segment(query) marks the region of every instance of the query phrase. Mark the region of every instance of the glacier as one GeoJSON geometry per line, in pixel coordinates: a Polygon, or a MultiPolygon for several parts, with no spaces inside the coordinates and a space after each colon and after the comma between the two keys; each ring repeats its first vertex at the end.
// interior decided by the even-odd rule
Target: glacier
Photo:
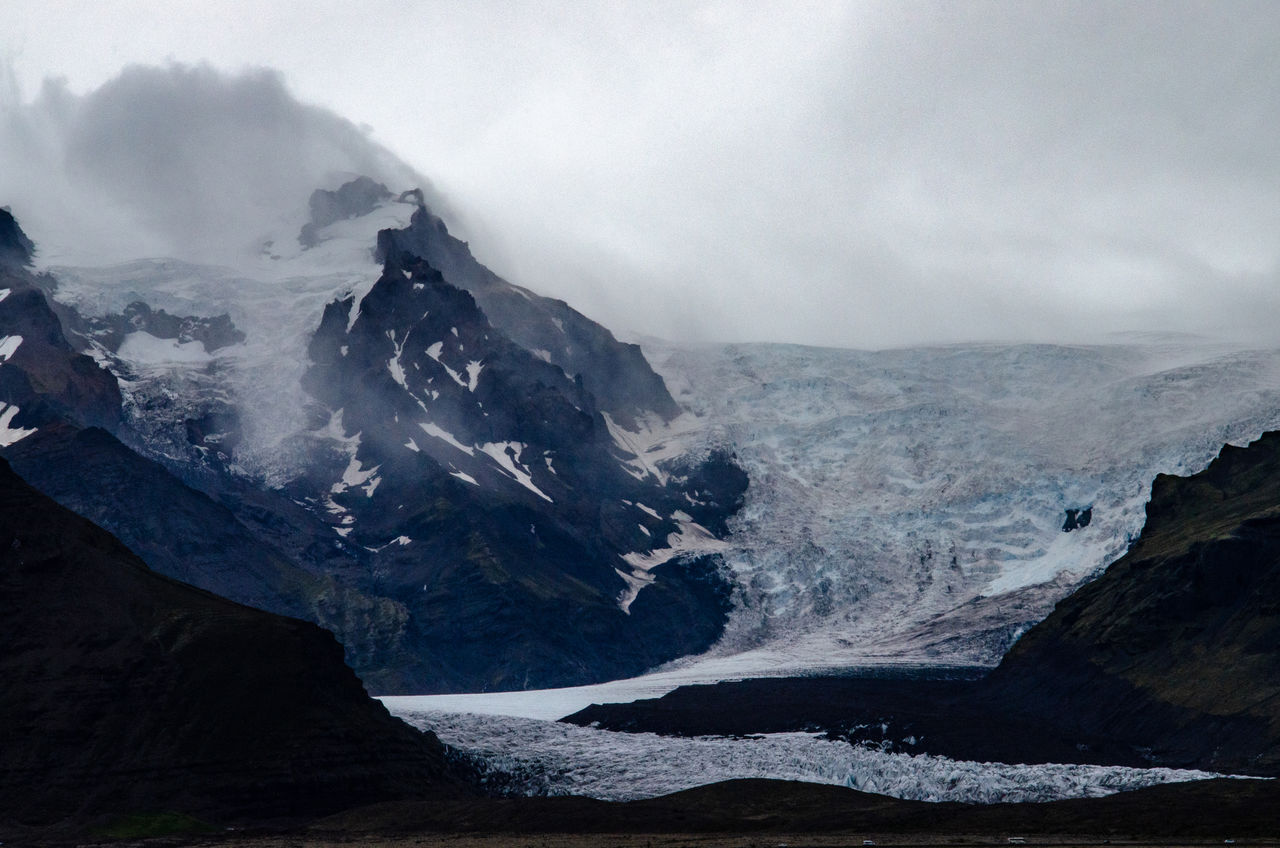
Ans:
{"type": "Polygon", "coordinates": [[[431,731],[476,763],[492,789],[511,795],[583,795],[604,800],[623,801],[653,797],[719,781],[742,778],[772,778],[835,785],[912,800],[983,803],[1044,801],[1099,796],[1160,784],[1221,776],[1201,771],[1056,764],[1016,765],[957,761],[923,754],[908,755],[824,739],[819,733],[776,733],[744,738],[710,737],[674,738],[645,733],[621,733],[539,720],[434,711],[397,713],[416,728],[431,731]]]}
{"type": "Polygon", "coordinates": [[[1280,352],[1182,336],[1125,336],[1090,345],[975,344],[879,351],[838,350],[774,344],[689,346],[645,339],[645,351],[680,403],[702,423],[703,436],[732,446],[751,478],[744,509],[733,519],[725,559],[739,587],[727,633],[706,656],[672,663],[687,679],[789,674],[884,665],[994,665],[1022,631],[1044,617],[1057,602],[1121,555],[1142,528],[1151,482],[1157,474],[1188,474],[1201,470],[1226,443],[1243,445],[1280,424],[1280,352]],[[1064,533],[1066,510],[1092,509],[1090,524],[1064,533]]]}

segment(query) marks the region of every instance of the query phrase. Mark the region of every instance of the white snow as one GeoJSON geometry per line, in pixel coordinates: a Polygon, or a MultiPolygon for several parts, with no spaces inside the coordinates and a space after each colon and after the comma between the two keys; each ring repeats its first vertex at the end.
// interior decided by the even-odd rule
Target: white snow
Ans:
{"type": "Polygon", "coordinates": [[[0,361],[8,361],[17,350],[23,341],[23,337],[19,335],[8,336],[0,337],[0,361]]]}
{"type": "Polygon", "coordinates": [[[395,381],[403,388],[408,389],[407,383],[405,377],[405,373],[401,365],[398,357],[388,360],[388,369],[395,381]]]}
{"type": "Polygon", "coordinates": [[[418,424],[427,434],[444,441],[459,450],[470,456],[475,454],[474,448],[463,444],[454,437],[453,435],[437,425],[433,422],[426,422],[418,424]]]}
{"type": "Polygon", "coordinates": [[[17,406],[8,404],[0,401],[0,447],[7,447],[37,432],[38,428],[28,428],[14,427],[12,423],[14,418],[20,410],[17,406]]]}
{"type": "MultiPolygon", "coordinates": [[[[291,439],[307,429],[307,397],[300,380],[308,364],[306,349],[327,303],[350,295],[356,301],[349,315],[349,326],[358,318],[359,302],[380,276],[373,249],[379,229],[405,227],[417,205],[389,201],[367,215],[336,222],[320,231],[321,243],[304,251],[296,239],[307,212],[305,196],[295,210],[280,217],[278,228],[238,259],[225,265],[197,264],[172,258],[144,258],[104,267],[43,267],[58,276],[57,300],[74,306],[87,317],[120,312],[135,299],[180,315],[215,315],[226,311],[247,338],[243,344],[219,350],[213,355],[219,365],[218,390],[237,403],[242,416],[244,439],[237,448],[237,461],[249,473],[281,486],[302,471],[291,439]],[[269,250],[257,250],[266,241],[272,242],[269,250]]],[[[127,394],[174,395],[181,386],[172,386],[176,370],[204,365],[207,358],[198,342],[191,347],[139,338],[130,340],[119,357],[147,370],[125,390],[127,394]]]]}
{"type": "Polygon", "coordinates": [[[375,475],[379,467],[379,465],[367,470],[362,470],[362,463],[354,457],[352,457],[342,476],[342,485],[345,487],[357,487],[365,484],[369,479],[375,475]]]}
{"type": "Polygon", "coordinates": [[[201,364],[209,362],[212,358],[206,351],[203,343],[196,341],[182,343],[174,339],[161,339],[143,331],[137,331],[127,334],[116,353],[118,357],[136,365],[151,366],[174,364],[201,364]]]}
{"type": "Polygon", "coordinates": [[[8,288],[3,288],[5,289],[0,289],[0,303],[9,296],[12,290],[8,288]]]}
{"type": "MultiPolygon", "coordinates": [[[[646,552],[635,552],[624,554],[622,558],[632,568],[629,575],[615,568],[628,584],[617,600],[620,608],[629,614],[629,607],[642,588],[653,583],[655,578],[650,571],[678,556],[718,553],[728,549],[728,543],[717,538],[683,512],[677,511],[673,516],[679,524],[678,532],[669,534],[666,540],[667,546],[646,552]]],[[[637,502],[636,506],[651,512],[637,502]]],[[[648,536],[649,531],[641,526],[648,536]]]]}
{"type": "Polygon", "coordinates": [[[772,778],[841,786],[913,800],[979,803],[1034,802],[1105,795],[1164,783],[1203,779],[1220,776],[1200,771],[1072,765],[1014,765],[957,761],[926,755],[909,755],[827,740],[819,733],[777,733],[745,738],[706,737],[676,738],[644,733],[621,733],[538,720],[438,712],[392,710],[415,727],[435,732],[442,741],[517,779],[512,791],[527,795],[580,795],[617,801],[648,798],[719,781],[742,778],[772,778]]]}
{"type": "Polygon", "coordinates": [[[664,422],[655,415],[638,422],[637,431],[630,431],[620,425],[606,412],[601,412],[612,439],[622,452],[631,457],[622,459],[624,469],[640,480],[650,475],[661,485],[668,483],[668,474],[659,467],[659,463],[676,458],[689,452],[694,445],[704,440],[708,422],[686,413],[669,422],[664,422]]]}
{"type": "Polygon", "coordinates": [[[554,503],[552,499],[543,492],[532,482],[532,478],[528,469],[520,464],[520,458],[526,447],[523,443],[511,441],[488,443],[479,446],[480,450],[492,458],[500,467],[503,472],[526,488],[545,500],[554,503]]]}
{"type": "Polygon", "coordinates": [[[466,384],[469,391],[474,392],[477,384],[478,378],[484,366],[480,361],[470,361],[466,367],[467,375],[468,379],[466,384]]]}
{"type": "Polygon", "coordinates": [[[451,475],[472,485],[478,486],[479,485],[475,478],[465,472],[459,471],[451,471],[451,475]]]}
{"type": "Polygon", "coordinates": [[[635,507],[656,519],[661,519],[661,517],[654,508],[649,507],[642,503],[636,501],[635,507]]]}
{"type": "Polygon", "coordinates": [[[420,449],[414,440],[411,437],[404,446],[414,452],[420,452],[420,449]]]}

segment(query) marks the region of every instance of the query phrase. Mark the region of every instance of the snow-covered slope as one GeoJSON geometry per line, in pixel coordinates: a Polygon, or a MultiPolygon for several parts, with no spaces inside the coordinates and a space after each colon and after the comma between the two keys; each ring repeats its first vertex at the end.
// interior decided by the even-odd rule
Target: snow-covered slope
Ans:
{"type": "Polygon", "coordinates": [[[481,265],[411,188],[398,194],[365,177],[312,193],[309,221],[286,220],[250,254],[228,255],[233,268],[154,258],[106,267],[60,267],[40,278],[75,340],[118,378],[124,400],[123,441],[232,510],[239,521],[318,576],[390,604],[373,635],[345,624],[364,615],[322,594],[315,618],[333,612],[343,642],[368,647],[350,658],[369,684],[382,692],[463,691],[592,682],[631,675],[712,644],[722,631],[731,592],[717,560],[727,517],[739,507],[747,478],[699,427],[675,449],[650,444],[652,434],[669,432],[680,411],[640,351],[566,305],[510,284],[481,265]],[[422,257],[425,252],[446,258],[456,279],[482,294],[496,316],[422,257]]]}
{"type": "Polygon", "coordinates": [[[1243,349],[1192,338],[1147,338],[1094,346],[974,345],[868,352],[771,345],[683,347],[650,341],[644,347],[676,397],[733,445],[751,480],[745,508],[731,521],[732,543],[725,556],[741,584],[727,634],[709,656],[684,665],[685,675],[702,668],[708,678],[890,663],[994,664],[1015,637],[1079,583],[1119,556],[1141,528],[1151,481],[1157,473],[1191,473],[1205,466],[1224,443],[1243,444],[1280,424],[1280,351],[1243,349]],[[1091,510],[1088,525],[1065,533],[1068,510],[1091,510]]]}

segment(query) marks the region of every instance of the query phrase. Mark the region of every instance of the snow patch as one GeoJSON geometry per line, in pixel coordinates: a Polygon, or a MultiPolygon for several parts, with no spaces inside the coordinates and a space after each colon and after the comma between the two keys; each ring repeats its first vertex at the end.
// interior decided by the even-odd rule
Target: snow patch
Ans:
{"type": "MultiPolygon", "coordinates": [[[[667,535],[667,547],[644,552],[625,553],[622,558],[631,568],[630,576],[617,571],[628,584],[618,599],[619,606],[626,614],[641,589],[653,583],[655,579],[652,570],[678,556],[699,555],[722,552],[728,549],[729,543],[718,539],[705,528],[695,522],[687,514],[677,511],[673,517],[678,519],[679,531],[667,535]]],[[[648,536],[649,531],[641,526],[648,536]]],[[[644,507],[637,503],[636,507],[644,507]]]]}
{"type": "Polygon", "coordinates": [[[16,405],[0,402],[0,447],[7,447],[37,432],[38,428],[22,428],[13,426],[13,420],[20,410],[16,405]]]}
{"type": "Polygon", "coordinates": [[[466,385],[469,391],[474,392],[477,384],[478,378],[484,366],[480,361],[470,361],[466,367],[467,375],[468,379],[466,385]]]}
{"type": "Polygon", "coordinates": [[[8,361],[17,350],[23,341],[23,337],[19,335],[8,336],[0,337],[0,361],[8,361]]]}
{"type": "Polygon", "coordinates": [[[543,492],[532,482],[532,478],[527,468],[519,464],[519,459],[526,447],[523,443],[510,441],[480,444],[479,449],[493,459],[507,475],[538,496],[549,502],[554,503],[552,499],[543,492]]]}
{"type": "Polygon", "coordinates": [[[661,520],[661,516],[654,509],[649,507],[642,503],[637,502],[633,505],[638,509],[656,519],[661,520]]]}
{"type": "Polygon", "coordinates": [[[474,448],[463,444],[459,441],[450,433],[441,428],[433,422],[426,422],[418,424],[427,434],[444,441],[459,450],[472,457],[475,453],[474,448]]]}
{"type": "Polygon", "coordinates": [[[460,471],[453,471],[449,474],[459,479],[472,485],[479,486],[479,485],[476,479],[467,473],[460,471]]]}

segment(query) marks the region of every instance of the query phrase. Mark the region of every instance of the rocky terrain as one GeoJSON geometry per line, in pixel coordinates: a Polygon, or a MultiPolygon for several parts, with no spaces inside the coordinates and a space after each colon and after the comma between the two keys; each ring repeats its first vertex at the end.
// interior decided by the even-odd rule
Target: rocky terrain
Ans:
{"type": "Polygon", "coordinates": [[[215,816],[224,821],[311,816],[365,802],[457,791],[462,787],[434,736],[411,730],[369,697],[342,658],[342,648],[330,634],[310,624],[254,610],[155,574],[113,537],[33,490],[0,460],[0,599],[6,612],[0,623],[1,722],[6,730],[0,753],[0,821],[7,827],[45,825],[99,815],[164,810],[215,816]]]}
{"type": "MultiPolygon", "coordinates": [[[[426,209],[419,191],[394,199],[384,187],[358,180],[312,197],[310,223],[294,254],[262,261],[324,264],[350,252],[337,298],[326,301],[294,363],[258,359],[254,346],[276,350],[271,327],[225,313],[205,317],[132,299],[143,286],[132,265],[120,282],[131,294],[122,306],[111,282],[31,274],[25,252],[5,271],[9,294],[0,304],[0,328],[9,340],[0,380],[9,411],[5,455],[41,490],[117,534],[156,570],[243,603],[313,621],[336,631],[359,675],[379,692],[427,692],[565,685],[631,675],[712,644],[725,627],[731,592],[718,553],[748,481],[728,450],[708,442],[664,439],[677,407],[637,349],[565,306],[512,286],[479,265],[426,209]],[[457,274],[482,280],[486,296],[528,304],[527,314],[503,313],[525,331],[561,337],[554,350],[523,347],[491,322],[471,293],[452,284],[412,249],[446,251],[457,274]],[[261,430],[265,412],[245,380],[296,374],[267,399],[266,419],[302,416],[266,449],[261,430]],[[268,478],[261,473],[264,450],[289,470],[268,478]],[[406,228],[375,230],[403,212],[413,219],[406,228]],[[635,382],[625,402],[609,391],[635,382]],[[417,231],[434,219],[430,238],[417,231]]],[[[160,271],[202,275],[191,266],[160,263],[160,271]]],[[[306,284],[332,288],[334,280],[320,275],[306,284]]],[[[240,310],[239,292],[218,289],[240,310]]]]}

